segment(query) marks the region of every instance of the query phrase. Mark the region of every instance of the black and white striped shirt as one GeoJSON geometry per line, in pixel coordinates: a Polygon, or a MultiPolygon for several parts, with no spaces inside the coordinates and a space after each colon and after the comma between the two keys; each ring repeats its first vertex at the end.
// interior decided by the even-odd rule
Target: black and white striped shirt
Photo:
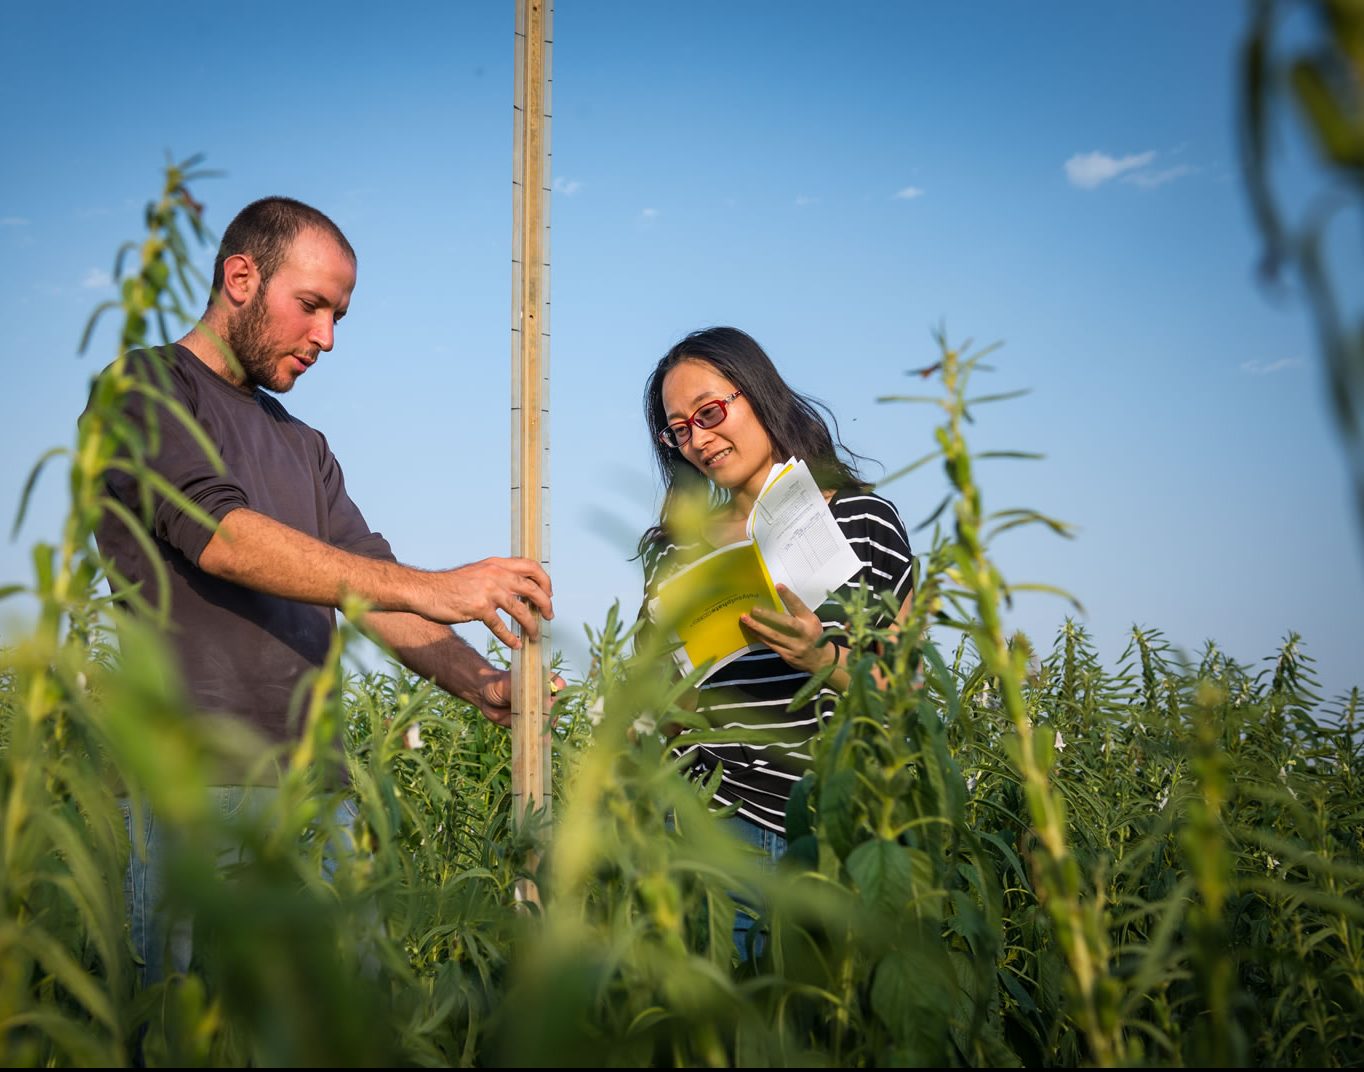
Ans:
{"type": "MultiPolygon", "coordinates": [[[[800,779],[810,761],[808,742],[831,713],[836,693],[826,688],[795,712],[786,709],[809,675],[788,665],[774,652],[766,649],[745,654],[714,673],[700,688],[696,708],[714,730],[759,731],[760,742],[688,744],[685,732],[676,740],[678,754],[688,759],[693,776],[706,777],[722,764],[721,784],[713,800],[720,806],[739,801],[739,815],[784,835],[786,806],[793,784],[800,779]]],[[[893,503],[870,492],[843,490],[829,501],[831,512],[863,564],[859,572],[815,611],[826,630],[846,626],[842,604],[863,583],[876,592],[892,592],[898,605],[910,592],[912,557],[906,531],[893,503]]],[[[646,602],[670,573],[712,549],[697,543],[678,545],[663,537],[648,544],[643,553],[646,602]]],[[[890,624],[887,617],[876,624],[890,624]]]]}

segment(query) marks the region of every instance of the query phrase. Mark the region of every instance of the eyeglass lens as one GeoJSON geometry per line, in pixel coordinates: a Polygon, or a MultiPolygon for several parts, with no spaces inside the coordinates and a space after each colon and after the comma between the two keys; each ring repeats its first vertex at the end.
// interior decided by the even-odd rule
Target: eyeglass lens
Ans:
{"type": "Polygon", "coordinates": [[[692,422],[695,426],[704,430],[712,427],[722,421],[725,415],[725,406],[719,400],[705,405],[696,411],[692,418],[692,422]]]}
{"type": "Polygon", "coordinates": [[[692,425],[703,430],[716,426],[725,418],[725,405],[719,401],[714,401],[699,408],[692,416],[689,423],[673,425],[667,429],[672,445],[679,446],[688,442],[692,434],[692,425]]]}
{"type": "Polygon", "coordinates": [[[661,437],[666,444],[674,448],[682,446],[690,440],[693,426],[704,430],[714,427],[723,421],[726,415],[726,403],[737,397],[738,391],[728,399],[718,399],[705,404],[696,410],[688,421],[668,426],[661,432],[661,437]]]}

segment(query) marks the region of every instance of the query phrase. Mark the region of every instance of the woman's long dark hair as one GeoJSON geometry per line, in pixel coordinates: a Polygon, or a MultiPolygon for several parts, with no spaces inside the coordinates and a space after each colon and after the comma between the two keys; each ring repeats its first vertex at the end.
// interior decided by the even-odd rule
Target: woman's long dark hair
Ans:
{"type": "Polygon", "coordinates": [[[797,393],[780,376],[767,354],[751,336],[734,327],[714,327],[688,334],[662,357],[649,377],[644,392],[645,418],[665,492],[659,522],[642,538],[641,549],[654,539],[671,532],[672,509],[684,494],[709,491],[712,506],[717,507],[729,502],[729,493],[714,486],[684,459],[680,451],[663,445],[657,435],[668,423],[662,398],[663,382],[670,369],[687,360],[705,361],[740,389],[769,437],[777,461],[792,457],[804,460],[821,490],[868,489],[853,460],[859,457],[840,441],[835,417],[825,404],[797,393]],[[828,414],[828,424],[819,411],[828,414]]]}

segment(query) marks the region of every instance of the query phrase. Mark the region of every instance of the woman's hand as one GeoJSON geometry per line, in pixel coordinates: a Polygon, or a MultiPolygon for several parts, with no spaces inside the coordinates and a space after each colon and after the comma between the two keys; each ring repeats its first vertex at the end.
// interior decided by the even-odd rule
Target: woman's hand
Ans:
{"type": "Polygon", "coordinates": [[[777,585],[777,591],[789,613],[784,614],[757,606],[740,620],[762,642],[782,657],[789,666],[812,674],[836,659],[836,651],[832,645],[817,646],[824,630],[819,619],[796,594],[784,585],[777,585]]]}

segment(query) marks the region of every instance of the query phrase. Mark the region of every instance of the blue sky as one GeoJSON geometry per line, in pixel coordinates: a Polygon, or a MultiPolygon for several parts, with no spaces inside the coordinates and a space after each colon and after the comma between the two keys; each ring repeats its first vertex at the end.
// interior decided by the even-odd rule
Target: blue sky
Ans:
{"type": "MultiPolygon", "coordinates": [[[[1363,682],[1364,556],[1308,316],[1300,302],[1271,300],[1254,282],[1257,253],[1234,141],[1236,50],[1249,10],[1240,3],[634,4],[560,0],[555,13],[552,247],[552,566],[559,619],[554,643],[584,666],[583,624],[599,625],[614,598],[632,615],[640,597],[633,543],[658,506],[639,398],[651,364],[685,332],[730,323],[755,334],[795,387],[831,405],[849,445],[893,470],[931,448],[931,411],[874,401],[911,387],[903,372],[932,362],[938,325],[955,341],[1002,342],[988,387],[1033,393],[979,414],[977,446],[1042,451],[1046,461],[982,465],[986,507],[1033,506],[1077,525],[1074,541],[1025,533],[996,547],[1007,577],[1073,590],[1107,662],[1115,664],[1131,624],[1152,625],[1192,652],[1210,638],[1246,664],[1268,657],[1290,629],[1302,632],[1329,693],[1363,682]]],[[[195,188],[217,232],[246,201],[275,192],[300,197],[334,216],[359,251],[359,284],[336,346],[284,401],[328,436],[361,508],[407,562],[436,569],[508,550],[512,54],[512,4],[241,4],[238,21],[186,5],[56,3],[8,8],[0,48],[0,377],[0,504],[8,521],[29,465],[46,446],[70,442],[90,376],[114,354],[109,328],[82,358],[75,349],[89,309],[108,296],[115,248],[136,236],[166,156],[202,152],[224,174],[195,188]]],[[[58,532],[62,479],[52,472],[18,541],[0,544],[0,582],[29,579],[28,545],[58,532]]],[[[932,468],[885,487],[912,526],[942,497],[942,473],[932,468]]],[[[1048,648],[1066,604],[1024,595],[1012,620],[1048,648]]],[[[14,636],[22,602],[0,609],[0,636],[14,636]]],[[[1295,164],[1287,191],[1307,190],[1311,172],[1295,164]]]]}

